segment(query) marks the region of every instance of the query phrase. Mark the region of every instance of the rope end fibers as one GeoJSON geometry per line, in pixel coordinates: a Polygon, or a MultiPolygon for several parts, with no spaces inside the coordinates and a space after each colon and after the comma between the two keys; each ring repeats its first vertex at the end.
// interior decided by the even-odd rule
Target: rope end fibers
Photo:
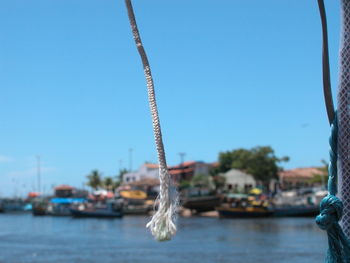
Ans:
{"type": "Polygon", "coordinates": [[[167,168],[165,153],[162,136],[157,106],[153,80],[149,63],[146,53],[144,49],[138,29],[132,5],[131,0],[125,0],[125,2],[132,31],[136,46],[142,61],[145,76],[147,85],[149,104],[152,117],[153,129],[159,164],[160,192],[158,198],[158,209],[147,226],[157,241],[165,241],[170,240],[172,236],[176,234],[176,225],[175,225],[177,201],[177,193],[175,189],[172,185],[172,182],[169,174],[167,168]]]}
{"type": "Polygon", "coordinates": [[[176,226],[174,222],[176,221],[177,195],[175,188],[171,186],[170,177],[167,170],[160,169],[160,176],[161,180],[160,189],[160,193],[158,199],[158,209],[146,227],[149,228],[152,234],[156,240],[161,241],[165,241],[170,240],[172,236],[176,234],[176,226]]]}

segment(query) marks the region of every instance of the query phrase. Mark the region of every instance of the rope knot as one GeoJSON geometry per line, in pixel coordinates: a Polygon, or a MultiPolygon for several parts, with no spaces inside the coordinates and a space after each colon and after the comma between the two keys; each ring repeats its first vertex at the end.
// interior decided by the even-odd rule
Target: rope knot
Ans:
{"type": "Polygon", "coordinates": [[[341,200],[337,197],[334,195],[330,195],[330,194],[323,198],[323,199],[320,204],[320,213],[316,218],[316,222],[320,229],[324,230],[328,230],[333,224],[338,222],[341,218],[343,213],[343,204],[341,200]]]}

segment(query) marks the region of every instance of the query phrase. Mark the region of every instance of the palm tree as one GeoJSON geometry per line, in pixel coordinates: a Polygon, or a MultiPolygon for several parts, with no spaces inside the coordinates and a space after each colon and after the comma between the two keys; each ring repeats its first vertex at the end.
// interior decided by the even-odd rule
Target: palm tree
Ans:
{"type": "Polygon", "coordinates": [[[170,194],[170,187],[171,181],[168,173],[162,137],[161,130],[156,101],[153,80],[150,67],[146,53],[142,44],[135,17],[132,5],[130,0],[125,0],[129,19],[132,31],[136,46],[141,58],[147,84],[149,104],[150,106],[152,118],[154,134],[160,169],[160,183],[159,206],[156,213],[147,225],[151,230],[152,234],[159,240],[168,240],[172,238],[170,237],[176,233],[176,227],[173,221],[173,216],[176,210],[177,196],[173,190],[170,194]],[[171,194],[173,198],[170,198],[171,194]]]}
{"type": "Polygon", "coordinates": [[[100,187],[102,186],[102,175],[98,170],[94,170],[88,175],[87,176],[88,180],[87,185],[91,187],[92,189],[96,190],[100,187]]]}
{"type": "Polygon", "coordinates": [[[103,181],[103,184],[106,189],[110,191],[113,190],[113,189],[115,185],[115,183],[112,177],[105,177],[103,181]]]}

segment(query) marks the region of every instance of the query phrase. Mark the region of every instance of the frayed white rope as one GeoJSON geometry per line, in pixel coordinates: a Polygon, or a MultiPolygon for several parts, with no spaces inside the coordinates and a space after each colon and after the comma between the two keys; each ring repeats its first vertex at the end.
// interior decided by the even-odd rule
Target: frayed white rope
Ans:
{"type": "Polygon", "coordinates": [[[135,42],[142,61],[147,84],[149,102],[152,118],[153,128],[159,164],[160,192],[158,199],[159,202],[158,209],[147,226],[155,238],[159,241],[163,241],[170,240],[172,236],[176,234],[176,228],[175,221],[178,196],[175,189],[171,184],[171,179],[167,169],[166,159],[162,137],[159,117],[157,107],[153,80],[147,56],[142,44],[135,17],[132,5],[130,0],[125,0],[125,2],[132,31],[135,42]]]}
{"type": "Polygon", "coordinates": [[[176,227],[175,223],[176,219],[177,195],[175,188],[172,186],[170,180],[169,182],[170,177],[167,170],[159,169],[160,177],[160,193],[157,199],[158,207],[157,211],[153,216],[151,220],[147,225],[154,237],[159,241],[163,241],[170,240],[172,236],[176,234],[176,227]]]}

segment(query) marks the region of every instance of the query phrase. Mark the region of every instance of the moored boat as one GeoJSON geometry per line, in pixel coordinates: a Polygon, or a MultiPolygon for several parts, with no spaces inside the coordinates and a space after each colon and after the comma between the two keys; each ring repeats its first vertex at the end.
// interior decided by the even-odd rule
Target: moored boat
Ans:
{"type": "Polygon", "coordinates": [[[120,197],[120,201],[123,205],[122,210],[124,215],[138,215],[147,214],[151,211],[153,206],[153,202],[149,200],[147,200],[147,193],[143,191],[139,190],[124,190],[119,192],[120,197]]]}
{"type": "Polygon", "coordinates": [[[318,215],[320,210],[319,204],[323,197],[327,195],[328,192],[318,188],[302,188],[302,189],[280,192],[273,198],[272,202],[273,206],[272,207],[274,211],[273,216],[278,217],[312,217],[318,215]]]}
{"type": "Polygon", "coordinates": [[[273,215],[273,211],[267,208],[263,207],[218,207],[215,209],[219,212],[219,217],[224,218],[246,218],[263,217],[267,217],[273,215]]]}
{"type": "Polygon", "coordinates": [[[47,215],[48,201],[47,199],[41,198],[35,198],[32,202],[32,214],[35,216],[42,216],[47,215]]]}
{"type": "Polygon", "coordinates": [[[208,187],[196,186],[184,186],[180,192],[180,203],[182,207],[188,209],[192,212],[199,213],[211,211],[214,211],[216,206],[217,207],[221,205],[223,196],[216,194],[213,190],[208,187]]]}
{"type": "Polygon", "coordinates": [[[7,213],[11,213],[26,212],[31,211],[31,209],[30,202],[29,204],[26,200],[18,198],[5,198],[7,199],[2,199],[0,202],[0,211],[7,213]]]}
{"type": "Polygon", "coordinates": [[[219,212],[219,217],[224,218],[249,218],[264,217],[268,217],[273,214],[273,210],[269,207],[269,203],[265,196],[259,193],[259,195],[253,194],[235,194],[229,193],[231,194],[226,194],[224,202],[221,206],[215,208],[219,212]]]}
{"type": "Polygon", "coordinates": [[[1,199],[0,202],[0,213],[4,213],[5,212],[4,205],[3,201],[1,199]]]}
{"type": "Polygon", "coordinates": [[[86,198],[69,198],[58,197],[50,199],[47,209],[47,215],[56,216],[71,216],[70,207],[73,205],[78,206],[76,205],[82,204],[86,202],[86,198]]]}
{"type": "Polygon", "coordinates": [[[204,212],[212,211],[216,209],[214,208],[219,206],[221,202],[221,198],[219,196],[213,195],[205,195],[207,196],[202,196],[188,197],[183,199],[182,204],[183,207],[192,210],[194,210],[199,213],[204,212]]]}
{"type": "Polygon", "coordinates": [[[123,216],[123,213],[120,211],[110,211],[106,209],[86,209],[82,210],[71,208],[70,211],[72,216],[77,217],[83,217],[88,218],[86,217],[95,218],[119,218],[123,216]]]}
{"type": "Polygon", "coordinates": [[[97,218],[119,218],[123,216],[123,212],[120,206],[114,202],[110,201],[105,204],[101,205],[94,204],[96,205],[89,204],[91,205],[86,207],[80,206],[76,208],[70,208],[71,215],[74,217],[97,218]]]}
{"type": "Polygon", "coordinates": [[[319,206],[317,205],[308,205],[302,206],[304,205],[300,205],[298,206],[288,206],[274,207],[272,216],[277,217],[313,217],[318,215],[320,210],[319,206]]]}

